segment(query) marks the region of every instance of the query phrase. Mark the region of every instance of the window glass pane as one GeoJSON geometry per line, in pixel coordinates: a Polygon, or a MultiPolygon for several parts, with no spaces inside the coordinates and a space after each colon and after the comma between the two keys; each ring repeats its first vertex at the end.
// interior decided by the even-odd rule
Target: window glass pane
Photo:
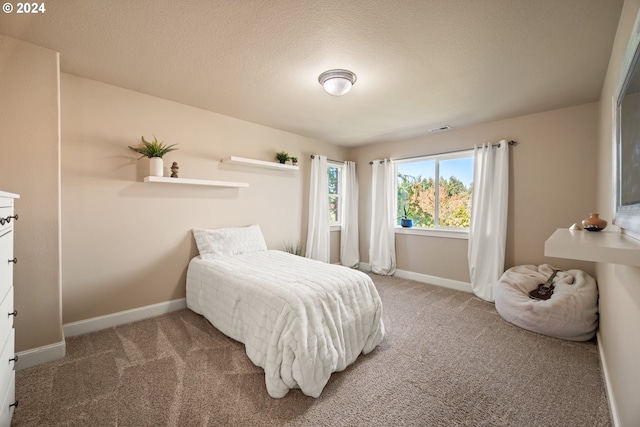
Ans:
{"type": "Polygon", "coordinates": [[[468,157],[435,156],[419,160],[397,163],[398,180],[397,207],[398,224],[404,215],[413,220],[413,227],[443,227],[468,228],[471,214],[471,205],[473,170],[473,158],[470,153],[468,157]]]}
{"type": "Polygon", "coordinates": [[[447,227],[461,227],[468,228],[471,214],[471,194],[473,174],[473,157],[462,158],[447,160],[441,160],[439,163],[439,225],[447,227]]]}
{"type": "Polygon", "coordinates": [[[338,194],[338,168],[333,167],[329,167],[327,168],[328,176],[328,186],[329,194],[338,194]]]}
{"type": "Polygon", "coordinates": [[[338,216],[338,197],[336,196],[329,196],[329,206],[330,222],[337,222],[339,217],[338,216]]]}
{"type": "Polygon", "coordinates": [[[408,218],[413,219],[413,225],[419,227],[433,227],[435,215],[435,160],[424,160],[422,161],[399,163],[397,164],[398,176],[398,225],[406,209],[408,218]]]}

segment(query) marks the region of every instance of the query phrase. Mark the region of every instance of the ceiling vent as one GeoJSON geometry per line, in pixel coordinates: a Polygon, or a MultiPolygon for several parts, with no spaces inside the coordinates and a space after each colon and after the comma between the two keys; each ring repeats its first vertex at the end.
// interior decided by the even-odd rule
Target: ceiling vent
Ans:
{"type": "Polygon", "coordinates": [[[429,132],[439,132],[449,130],[452,128],[450,127],[452,126],[447,125],[443,126],[436,128],[429,129],[429,132]]]}

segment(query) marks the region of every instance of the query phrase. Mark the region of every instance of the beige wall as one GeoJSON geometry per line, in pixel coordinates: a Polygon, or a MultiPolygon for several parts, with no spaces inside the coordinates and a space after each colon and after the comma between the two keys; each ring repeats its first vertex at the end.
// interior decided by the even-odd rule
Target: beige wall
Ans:
{"type": "MultiPolygon", "coordinates": [[[[597,275],[600,294],[600,330],[599,337],[608,374],[610,392],[615,402],[615,413],[620,426],[640,426],[640,407],[638,403],[638,389],[640,382],[640,309],[640,268],[613,264],[597,264],[597,275]]],[[[623,9],[601,97],[599,116],[600,123],[598,149],[598,208],[608,218],[613,217],[613,207],[612,118],[613,98],[621,71],[623,58],[636,16],[640,8],[640,0],[626,0],[623,9]]]]}
{"type": "Polygon", "coordinates": [[[15,304],[18,314],[15,321],[16,335],[16,350],[20,351],[62,342],[60,282],[59,150],[59,78],[58,53],[0,35],[0,152],[0,190],[21,194],[15,205],[19,218],[15,227],[15,252],[18,262],[14,268],[15,304]]]}
{"type": "Polygon", "coordinates": [[[191,233],[191,228],[211,228],[260,224],[270,249],[281,249],[285,241],[306,240],[310,154],[317,153],[339,160],[344,159],[348,150],[318,141],[70,75],[62,73],[62,184],[63,322],[67,323],[184,297],[186,271],[189,260],[197,253],[191,233]],[[165,169],[174,161],[179,162],[181,178],[248,182],[250,187],[237,189],[142,183],[148,167],[146,159],[136,161],[136,155],[126,146],[138,144],[142,135],[178,144],[179,150],[165,155],[165,169]],[[278,171],[220,163],[220,159],[231,155],[271,161],[280,149],[300,158],[300,172],[278,171]]]}
{"type": "MultiPolygon", "coordinates": [[[[592,154],[596,151],[598,103],[584,105],[488,123],[462,129],[443,132],[413,139],[359,147],[351,151],[351,157],[358,162],[360,189],[360,248],[362,261],[368,261],[371,193],[371,169],[368,161],[380,158],[401,158],[431,154],[469,148],[484,142],[496,142],[502,139],[515,140],[520,143],[510,149],[510,197],[506,259],[506,268],[514,265],[549,263],[560,268],[579,268],[594,274],[594,264],[544,257],[544,241],[558,228],[566,227],[587,217],[595,209],[596,157],[592,154]]],[[[468,282],[467,240],[408,235],[396,235],[397,263],[398,269],[460,281],[468,282]]]]}

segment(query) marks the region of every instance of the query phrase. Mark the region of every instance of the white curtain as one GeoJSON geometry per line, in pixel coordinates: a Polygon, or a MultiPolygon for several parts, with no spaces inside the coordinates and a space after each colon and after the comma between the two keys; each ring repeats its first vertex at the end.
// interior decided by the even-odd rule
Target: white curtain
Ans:
{"type": "Polygon", "coordinates": [[[314,259],[328,263],[330,259],[330,233],[327,161],[326,156],[314,155],[311,161],[311,169],[309,199],[309,211],[308,232],[305,256],[314,259]]]}
{"type": "Polygon", "coordinates": [[[352,161],[346,161],[342,170],[340,196],[342,201],[341,222],[340,259],[342,265],[353,268],[357,268],[359,264],[359,244],[358,221],[358,185],[356,175],[356,164],[352,161]]]}
{"type": "Polygon", "coordinates": [[[395,203],[394,167],[390,160],[379,161],[375,159],[372,166],[372,211],[369,254],[372,273],[383,275],[393,275],[396,269],[394,209],[395,203]]]}
{"type": "Polygon", "coordinates": [[[504,271],[504,264],[506,240],[508,200],[509,160],[509,147],[507,141],[501,140],[497,147],[488,144],[475,148],[473,191],[469,239],[468,246],[468,259],[472,290],[479,297],[487,301],[494,301],[494,287],[504,271]]]}

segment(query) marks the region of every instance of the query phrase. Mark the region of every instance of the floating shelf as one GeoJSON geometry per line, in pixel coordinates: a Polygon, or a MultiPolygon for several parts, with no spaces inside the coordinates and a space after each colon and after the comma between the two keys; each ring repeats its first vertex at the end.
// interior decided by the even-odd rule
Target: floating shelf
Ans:
{"type": "Polygon", "coordinates": [[[299,170],[299,166],[259,160],[252,159],[235,156],[232,156],[228,158],[222,159],[222,162],[227,163],[241,165],[258,167],[270,169],[281,170],[299,170]]]}
{"type": "Polygon", "coordinates": [[[557,229],[546,241],[544,255],[551,257],[618,264],[636,266],[640,266],[640,241],[616,231],[607,231],[593,232],[582,230],[557,229]]]}
{"type": "Polygon", "coordinates": [[[193,185],[208,186],[223,187],[242,188],[250,186],[248,183],[237,182],[223,181],[216,181],[196,179],[174,178],[168,177],[164,177],[148,176],[144,178],[144,183],[157,183],[178,184],[193,185]]]}

